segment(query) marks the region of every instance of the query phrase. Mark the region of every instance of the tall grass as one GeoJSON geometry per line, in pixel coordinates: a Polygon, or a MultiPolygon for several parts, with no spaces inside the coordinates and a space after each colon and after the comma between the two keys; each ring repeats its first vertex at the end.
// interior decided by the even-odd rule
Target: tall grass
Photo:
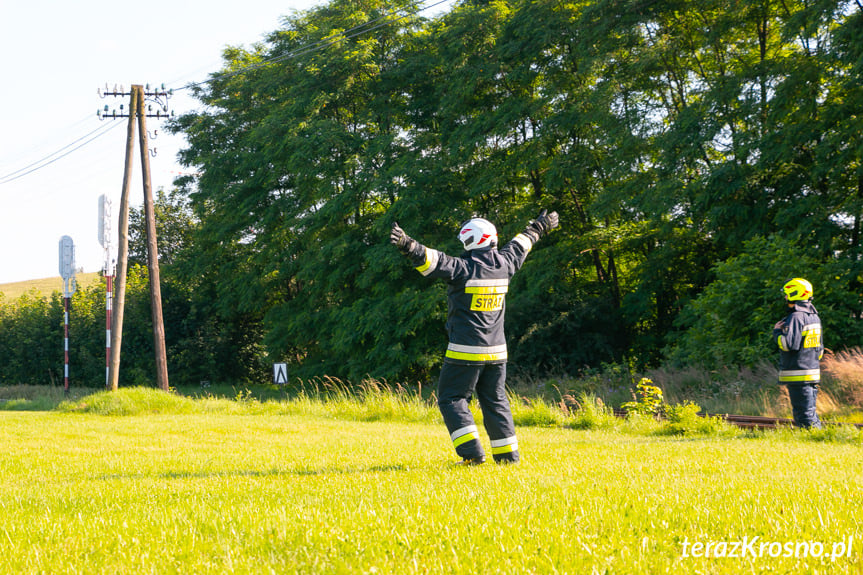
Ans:
{"type": "MultiPolygon", "coordinates": [[[[58,412],[110,416],[175,415],[307,416],[333,420],[360,422],[431,423],[443,426],[441,416],[432,398],[425,398],[417,391],[369,382],[361,395],[352,393],[342,382],[328,381],[325,388],[301,390],[290,398],[259,400],[246,391],[238,391],[233,398],[208,396],[194,398],[150,388],[122,388],[115,392],[98,392],[75,399],[61,401],[53,406],[58,412]]],[[[759,436],[757,432],[746,432],[717,417],[699,417],[700,407],[692,403],[664,405],[664,418],[631,413],[625,418],[619,417],[595,395],[583,394],[577,399],[567,395],[557,404],[550,404],[538,398],[527,398],[513,394],[509,397],[516,428],[541,427],[581,430],[607,430],[628,435],[670,435],[727,437],[746,436],[759,436]]],[[[831,440],[863,443],[863,429],[851,427],[840,434],[827,434],[818,441],[831,440]]],[[[478,425],[483,426],[483,416],[475,402],[471,402],[471,409],[478,425]]],[[[0,403],[0,409],[11,409],[0,403]]]]}
{"type": "Polygon", "coordinates": [[[71,398],[85,397],[91,394],[94,390],[78,388],[71,388],[67,395],[63,388],[58,386],[11,385],[13,386],[0,386],[0,410],[15,411],[45,411],[53,409],[59,404],[71,398]]]}
{"type": "Polygon", "coordinates": [[[393,420],[422,422],[437,421],[438,415],[433,398],[424,399],[421,388],[409,388],[400,384],[392,385],[385,381],[368,378],[362,381],[359,386],[352,386],[348,383],[337,378],[326,377],[313,379],[300,383],[300,391],[288,403],[294,413],[321,415],[337,414],[337,417],[363,421],[384,421],[393,420]]]}
{"type": "MultiPolygon", "coordinates": [[[[718,370],[707,370],[695,367],[678,368],[666,367],[639,372],[625,365],[615,364],[605,365],[598,369],[588,370],[577,376],[561,375],[541,380],[522,376],[512,382],[518,396],[539,397],[549,403],[566,403],[565,398],[576,398],[585,395],[598,399],[602,404],[616,408],[635,399],[635,386],[642,377],[646,377],[661,389],[666,402],[673,405],[681,405],[691,401],[710,413],[791,417],[791,409],[786,388],[777,384],[778,370],[772,362],[764,361],[752,367],[730,367],[718,370]]],[[[818,411],[824,418],[854,422],[863,422],[863,352],[858,347],[833,354],[827,354],[822,363],[822,379],[818,402],[818,411]]]]}
{"type": "Polygon", "coordinates": [[[836,399],[837,403],[863,410],[863,352],[858,346],[850,349],[826,355],[823,361],[823,384],[836,399]]]}
{"type": "Polygon", "coordinates": [[[737,367],[711,371],[694,368],[667,368],[648,371],[648,377],[661,388],[668,402],[681,404],[689,401],[697,404],[707,411],[713,413],[731,413],[745,415],[761,415],[777,417],[790,413],[790,405],[783,393],[783,388],[777,385],[778,371],[774,365],[766,362],[762,362],[754,367],[737,367]]]}
{"type": "Polygon", "coordinates": [[[167,393],[154,388],[122,388],[115,392],[97,392],[72,400],[59,401],[56,405],[57,410],[65,412],[105,415],[178,414],[206,413],[242,415],[306,415],[356,421],[382,421],[427,422],[437,420],[439,416],[434,404],[424,399],[420,392],[374,380],[365,381],[359,388],[352,388],[343,382],[333,378],[322,378],[303,386],[288,399],[259,399],[248,389],[236,390],[233,397],[217,396],[206,394],[194,398],[176,393],[167,393]]]}

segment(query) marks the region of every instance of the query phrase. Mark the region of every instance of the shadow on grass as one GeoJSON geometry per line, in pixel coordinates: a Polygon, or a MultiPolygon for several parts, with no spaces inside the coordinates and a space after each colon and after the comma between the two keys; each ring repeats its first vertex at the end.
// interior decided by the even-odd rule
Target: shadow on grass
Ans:
{"type": "Polygon", "coordinates": [[[379,465],[364,468],[337,468],[333,467],[316,469],[286,469],[252,470],[206,471],[182,471],[146,474],[106,474],[96,477],[97,480],[138,479],[154,478],[175,480],[248,477],[253,478],[259,478],[285,476],[310,476],[343,475],[370,473],[382,473],[412,471],[410,466],[399,464],[379,465]]]}

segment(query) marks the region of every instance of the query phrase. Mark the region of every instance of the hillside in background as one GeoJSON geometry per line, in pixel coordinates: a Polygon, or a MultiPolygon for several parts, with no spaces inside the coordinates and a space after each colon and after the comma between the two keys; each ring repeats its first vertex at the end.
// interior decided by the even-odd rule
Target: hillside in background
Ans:
{"type": "MultiPolygon", "coordinates": [[[[0,293],[4,293],[6,300],[13,300],[26,293],[31,291],[35,291],[45,296],[49,296],[55,291],[62,292],[63,288],[63,281],[61,277],[57,277],[29,280],[25,281],[0,284],[0,293]]],[[[77,284],[79,288],[86,288],[102,281],[100,272],[92,272],[88,273],[80,273],[76,275],[77,284]]]]}

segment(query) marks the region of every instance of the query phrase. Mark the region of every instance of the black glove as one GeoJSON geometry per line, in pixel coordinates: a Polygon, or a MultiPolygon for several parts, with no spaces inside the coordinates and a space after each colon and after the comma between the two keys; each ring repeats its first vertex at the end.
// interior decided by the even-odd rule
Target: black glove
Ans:
{"type": "Polygon", "coordinates": [[[390,243],[396,246],[400,252],[406,255],[410,254],[410,253],[417,242],[411,238],[400,228],[396,222],[393,222],[390,234],[390,243]]]}
{"type": "Polygon", "coordinates": [[[555,210],[548,215],[547,210],[543,209],[535,220],[531,221],[525,230],[525,234],[531,237],[534,242],[536,241],[559,225],[559,216],[555,210]]]}

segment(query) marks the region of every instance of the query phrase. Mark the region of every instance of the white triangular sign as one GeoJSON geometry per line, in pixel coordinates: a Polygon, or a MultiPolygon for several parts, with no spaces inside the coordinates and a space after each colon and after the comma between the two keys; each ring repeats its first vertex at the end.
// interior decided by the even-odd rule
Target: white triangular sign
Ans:
{"type": "Polygon", "coordinates": [[[275,363],[274,366],[274,383],[278,385],[284,384],[288,384],[287,367],[287,363],[275,363]]]}

